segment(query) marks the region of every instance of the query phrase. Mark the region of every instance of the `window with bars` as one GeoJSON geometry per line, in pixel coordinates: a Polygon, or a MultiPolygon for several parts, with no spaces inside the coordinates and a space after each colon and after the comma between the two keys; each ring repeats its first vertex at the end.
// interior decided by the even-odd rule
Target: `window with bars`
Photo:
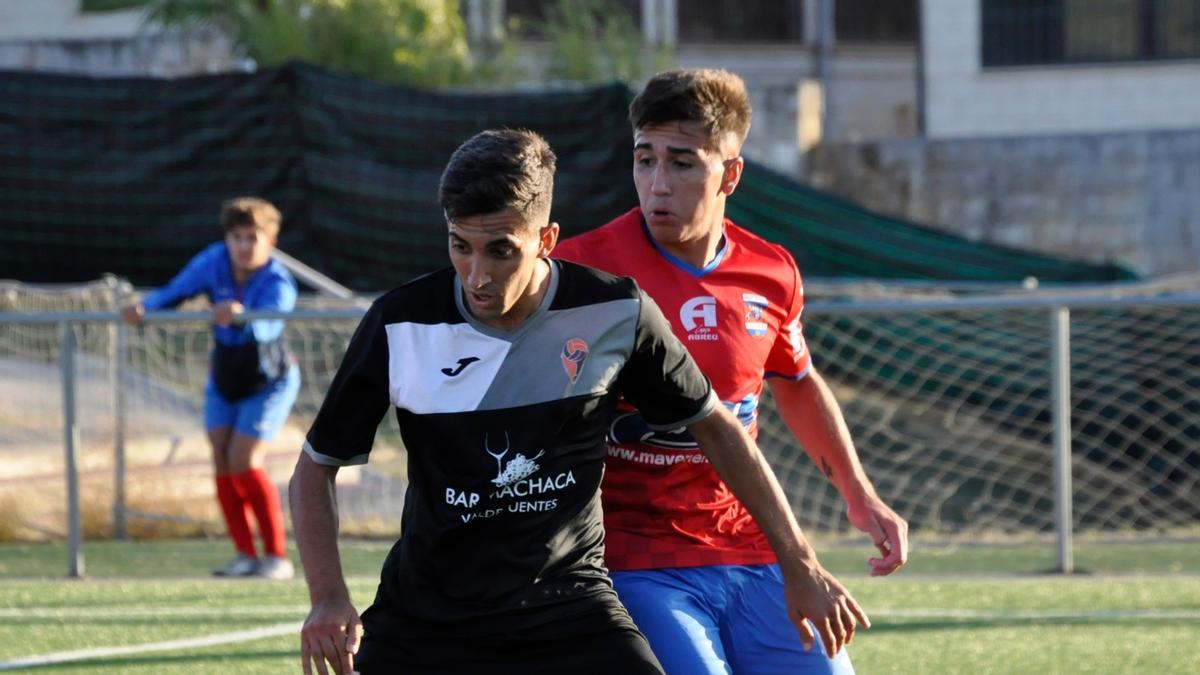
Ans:
{"type": "MultiPolygon", "coordinates": [[[[560,0],[504,0],[505,14],[510,26],[515,28],[519,37],[534,38],[543,37],[540,28],[547,18],[547,10],[560,4],[560,0]]],[[[598,8],[610,8],[625,12],[630,16],[635,26],[640,26],[641,16],[641,0],[585,0],[581,5],[585,7],[598,8]]]]}
{"type": "Polygon", "coordinates": [[[677,2],[678,37],[681,42],[802,42],[804,33],[803,14],[803,0],[712,0],[703,2],[677,2]]]}
{"type": "Polygon", "coordinates": [[[838,42],[915,42],[917,34],[918,22],[917,0],[890,0],[883,2],[876,0],[836,0],[835,9],[835,34],[838,42]]]}
{"type": "Polygon", "coordinates": [[[981,35],[983,67],[1135,61],[1200,58],[1200,0],[982,0],[981,35]]]}
{"type": "MultiPolygon", "coordinates": [[[[680,42],[800,43],[804,41],[804,10],[808,0],[676,0],[677,35],[680,42]]],[[[851,42],[915,42],[918,21],[917,0],[835,0],[835,31],[837,40],[851,42]]],[[[505,0],[506,16],[515,20],[519,33],[526,37],[537,37],[537,24],[545,19],[547,8],[556,4],[560,0],[505,0]]],[[[642,0],[607,0],[614,6],[628,13],[637,26],[641,24],[642,0]]]]}
{"type": "Polygon", "coordinates": [[[105,12],[109,11],[129,9],[146,5],[148,0],[80,0],[80,11],[84,13],[97,12],[105,12]]]}

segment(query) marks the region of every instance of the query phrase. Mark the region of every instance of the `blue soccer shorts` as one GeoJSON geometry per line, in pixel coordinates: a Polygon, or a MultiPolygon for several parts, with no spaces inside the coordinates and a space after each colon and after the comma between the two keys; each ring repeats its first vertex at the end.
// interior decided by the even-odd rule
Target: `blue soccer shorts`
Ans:
{"type": "Polygon", "coordinates": [[[778,565],[765,565],[733,565],[613,572],[611,576],[620,598],[669,675],[796,675],[851,675],[855,672],[845,649],[830,660],[819,638],[810,652],[804,649],[793,622],[788,618],[783,595],[783,579],[778,565]]]}
{"type": "Polygon", "coordinates": [[[226,400],[217,390],[211,376],[206,384],[205,393],[205,430],[221,427],[232,427],[236,433],[268,441],[272,440],[285,423],[300,388],[300,375],[298,365],[292,364],[285,375],[256,395],[235,401],[226,400]]]}

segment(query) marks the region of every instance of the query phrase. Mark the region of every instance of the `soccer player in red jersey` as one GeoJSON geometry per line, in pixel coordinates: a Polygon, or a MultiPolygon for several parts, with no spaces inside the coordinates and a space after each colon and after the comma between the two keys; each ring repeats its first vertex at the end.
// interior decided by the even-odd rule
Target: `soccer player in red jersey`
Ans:
{"type": "MultiPolygon", "coordinates": [[[[743,81],[732,73],[710,70],[667,71],[652,78],[629,108],[634,133],[633,174],[641,205],[602,227],[561,243],[553,255],[634,278],[670,320],[674,332],[712,382],[716,393],[754,436],[757,432],[757,405],[767,378],[779,411],[792,433],[845,499],[851,524],[870,535],[882,556],[870,559],[871,575],[889,575],[905,563],[908,554],[907,523],[880,499],[862,467],[837,402],[812,362],[802,334],[803,287],[795,261],[783,247],[763,240],[724,218],[726,199],[737,187],[745,163],[739,152],[749,129],[751,113],[743,81]]],[[[807,650],[789,618],[784,593],[790,570],[780,566],[757,524],[713,470],[687,431],[657,432],[644,423],[637,411],[628,406],[610,428],[607,467],[603,485],[606,533],[606,560],[621,598],[668,673],[853,673],[842,644],[826,640],[807,650]]]]}

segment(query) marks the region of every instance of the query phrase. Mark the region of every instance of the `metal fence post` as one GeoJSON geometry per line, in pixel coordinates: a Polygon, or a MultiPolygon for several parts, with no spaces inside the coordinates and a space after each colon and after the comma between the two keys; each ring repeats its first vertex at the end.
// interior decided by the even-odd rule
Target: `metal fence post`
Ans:
{"type": "Polygon", "coordinates": [[[76,412],[75,351],[75,337],[72,324],[68,322],[60,322],[60,363],[62,382],[64,425],[64,439],[67,500],[68,538],[68,575],[75,578],[81,578],[84,574],[84,560],[81,542],[82,538],[78,472],[76,455],[79,439],[76,412]]]}
{"type": "Polygon", "coordinates": [[[125,437],[126,415],[125,392],[125,365],[128,330],[124,323],[119,320],[115,323],[115,345],[113,357],[114,443],[114,478],[113,523],[114,539],[123,540],[127,538],[126,510],[126,458],[125,437]]]}
{"type": "Polygon", "coordinates": [[[1052,411],[1054,460],[1053,465],[1055,498],[1055,525],[1057,541],[1057,571],[1066,574],[1074,573],[1073,548],[1073,535],[1071,453],[1070,335],[1070,311],[1065,307],[1057,307],[1051,311],[1052,375],[1052,411]]]}

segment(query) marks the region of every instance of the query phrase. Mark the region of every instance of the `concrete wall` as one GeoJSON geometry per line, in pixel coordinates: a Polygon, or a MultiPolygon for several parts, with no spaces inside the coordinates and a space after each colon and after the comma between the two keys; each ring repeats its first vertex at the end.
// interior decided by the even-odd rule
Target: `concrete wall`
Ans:
{"type": "Polygon", "coordinates": [[[231,45],[227,38],[213,30],[194,31],[185,35],[146,24],[142,10],[80,13],[78,0],[0,0],[0,69],[39,71],[108,77],[119,76],[145,76],[168,77],[228,71],[243,66],[231,52],[231,45]]]}
{"type": "Polygon", "coordinates": [[[190,32],[185,36],[172,32],[144,32],[133,36],[82,40],[41,39],[37,40],[0,41],[0,69],[36,71],[106,77],[133,77],[137,76],[176,77],[197,74],[225,72],[243,67],[243,63],[232,55],[229,41],[222,35],[213,31],[190,32]]]}
{"type": "Polygon", "coordinates": [[[1151,275],[1200,270],[1200,130],[1187,131],[965,140],[901,140],[859,144],[827,144],[808,154],[805,179],[812,184],[856,200],[876,210],[913,219],[973,239],[1096,261],[1117,259],[1131,264],[1140,272],[1151,275]]]}
{"type": "Polygon", "coordinates": [[[980,0],[921,0],[924,43],[926,135],[933,139],[990,136],[1116,132],[1146,130],[1194,129],[1200,126],[1200,61],[1019,67],[983,70],[981,66],[980,0]]]}
{"type": "Polygon", "coordinates": [[[128,10],[88,13],[81,13],[79,0],[0,0],[0,42],[12,40],[64,40],[124,38],[134,35],[142,24],[142,12],[138,10],[128,10]]]}

